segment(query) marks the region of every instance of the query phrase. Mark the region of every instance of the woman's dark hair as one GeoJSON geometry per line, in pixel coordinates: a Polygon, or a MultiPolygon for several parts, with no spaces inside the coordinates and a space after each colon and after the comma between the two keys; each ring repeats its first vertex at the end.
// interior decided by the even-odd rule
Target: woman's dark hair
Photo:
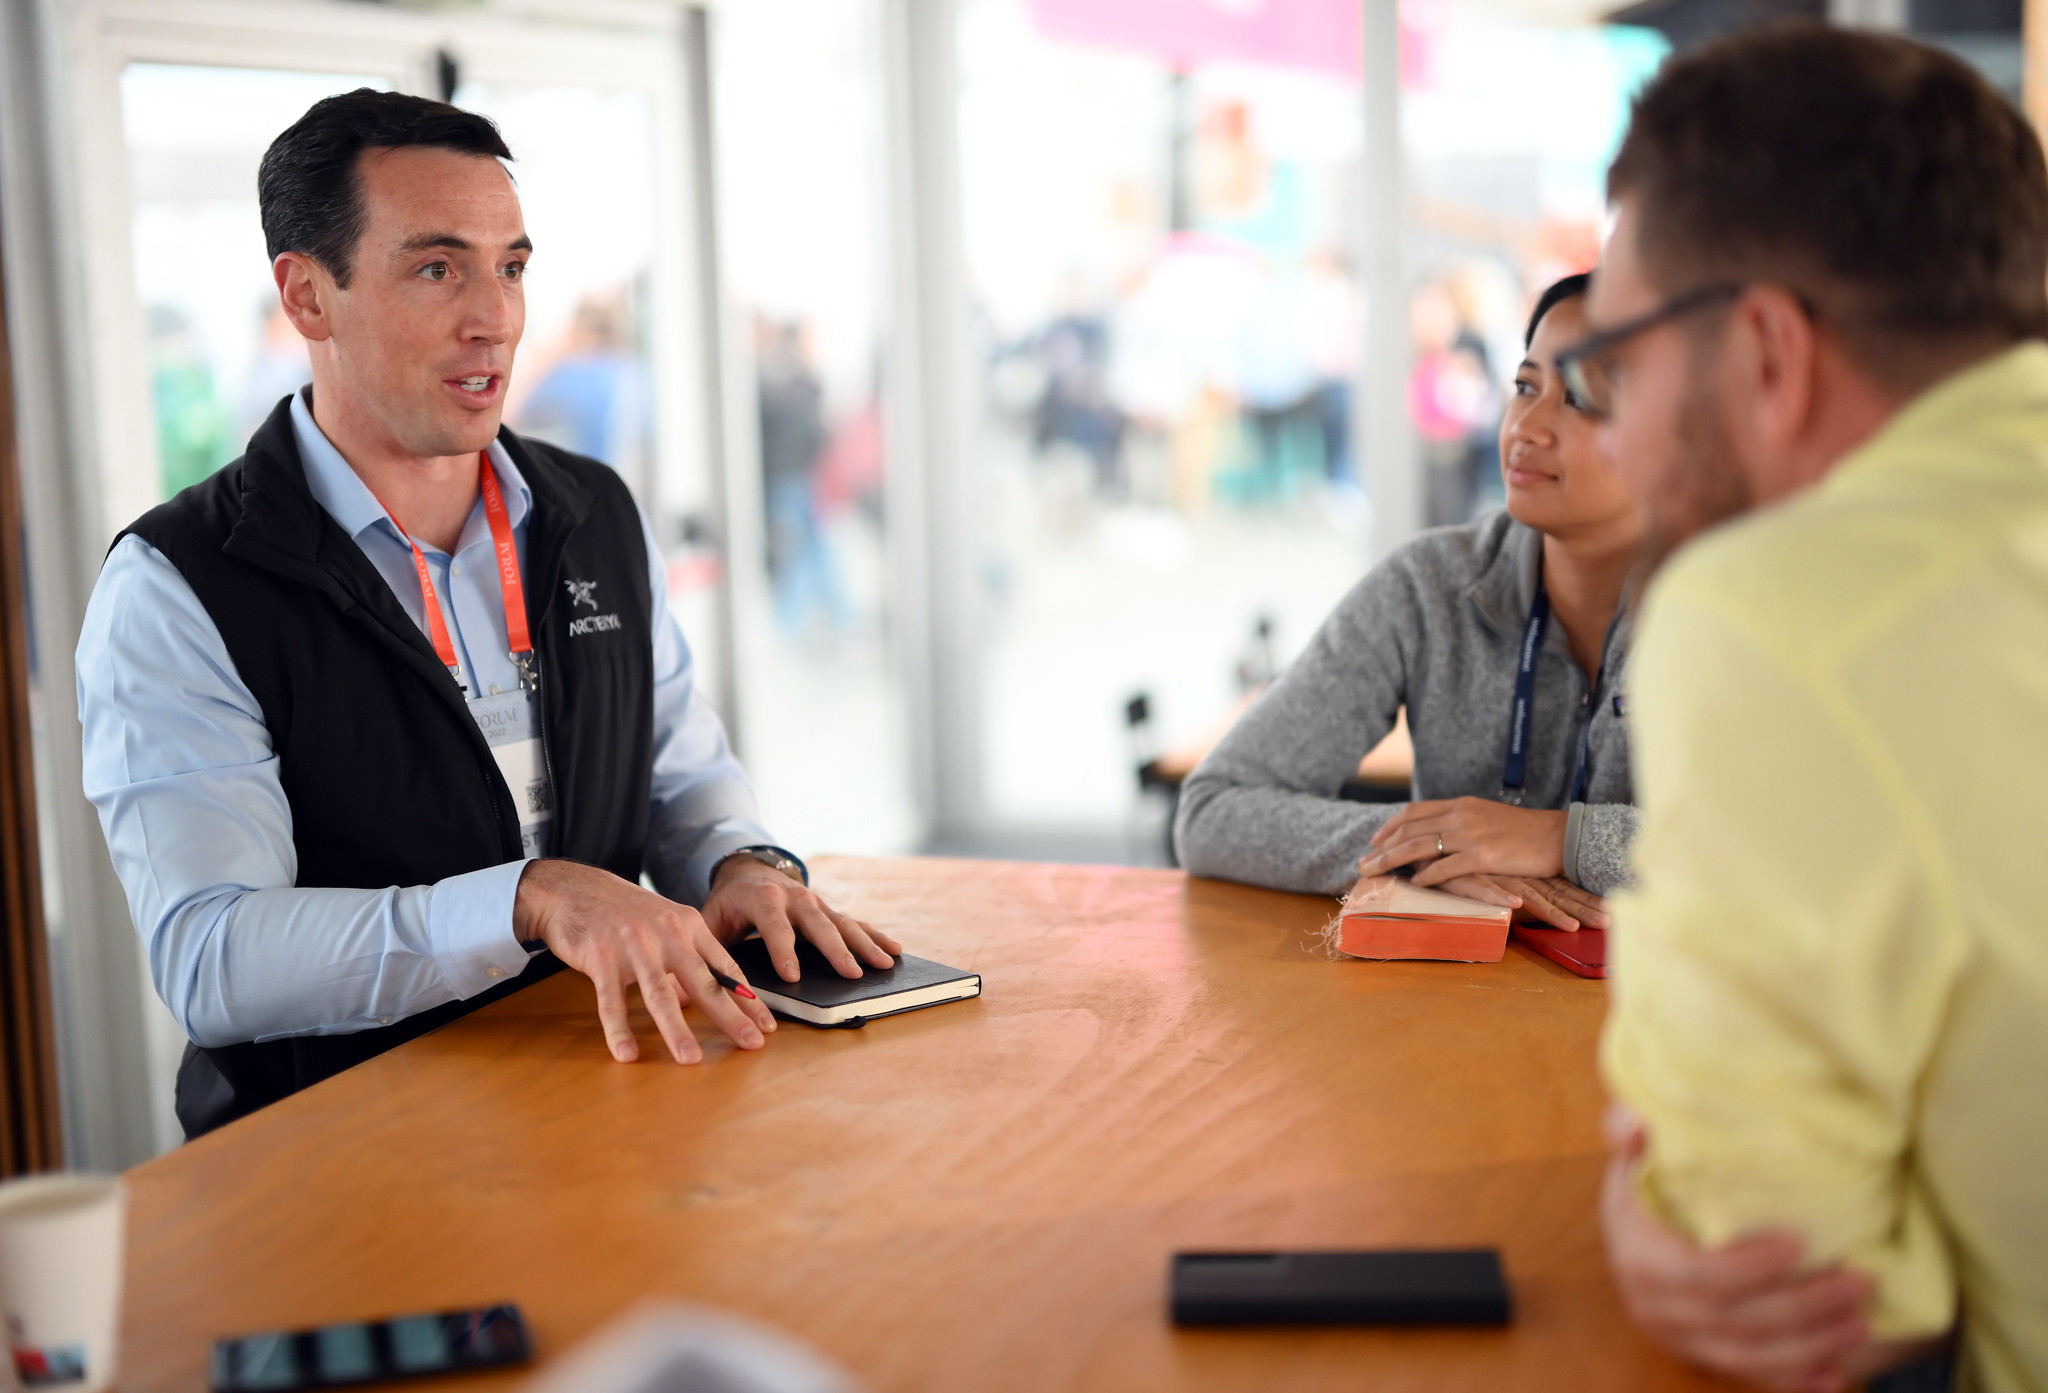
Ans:
{"type": "Polygon", "coordinates": [[[344,288],[349,284],[353,253],[366,221],[359,174],[359,158],[365,150],[425,146],[508,160],[513,157],[493,121],[443,102],[405,94],[363,88],[320,100],[269,145],[258,170],[259,212],[271,260],[288,250],[315,258],[344,288]]]}
{"type": "Polygon", "coordinates": [[[1525,349],[1532,345],[1534,336],[1541,322],[1550,310],[1562,302],[1584,296],[1590,287],[1590,272],[1581,272],[1565,276],[1548,286],[1539,296],[1531,313],[1525,333],[1525,349]]]}

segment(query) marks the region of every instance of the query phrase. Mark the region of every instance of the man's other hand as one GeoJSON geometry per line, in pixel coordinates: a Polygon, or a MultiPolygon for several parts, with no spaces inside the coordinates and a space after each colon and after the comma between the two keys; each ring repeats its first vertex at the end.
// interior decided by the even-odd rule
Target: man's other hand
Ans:
{"type": "Polygon", "coordinates": [[[771,1012],[758,998],[741,998],[718,985],[714,970],[744,983],[744,977],[702,915],[599,868],[563,860],[529,862],[520,879],[514,911],[515,932],[521,942],[543,941],[563,962],[593,980],[599,1013],[610,1051],[619,1062],[634,1062],[640,1052],[627,1015],[626,988],[637,983],[645,1005],[677,1063],[698,1063],[703,1052],[683,1016],[684,1000],[694,1002],[740,1048],[759,1049],[776,1026],[771,1012]]]}
{"type": "Polygon", "coordinates": [[[902,950],[900,943],[880,930],[829,907],[814,891],[781,872],[744,854],[729,857],[717,867],[702,916],[721,943],[734,943],[751,929],[759,930],[779,976],[794,983],[800,975],[795,946],[798,931],[844,976],[854,979],[863,975],[862,962],[879,969],[890,968],[902,950]]]}
{"type": "Polygon", "coordinates": [[[1664,1226],[1643,1206],[1635,1176],[1647,1144],[1642,1121],[1619,1106],[1607,1118],[1610,1160],[1602,1195],[1602,1218],[1610,1264],[1628,1312],[1655,1339],[1681,1357],[1752,1384],[1784,1393],[1842,1393],[1884,1370],[1939,1349],[1942,1339],[1907,1342],[1875,1340],[1865,1316],[1875,1288],[1869,1277],[1841,1264],[1807,1269],[1800,1237],[1782,1230],[1757,1233],[1709,1250],[1664,1226]]]}

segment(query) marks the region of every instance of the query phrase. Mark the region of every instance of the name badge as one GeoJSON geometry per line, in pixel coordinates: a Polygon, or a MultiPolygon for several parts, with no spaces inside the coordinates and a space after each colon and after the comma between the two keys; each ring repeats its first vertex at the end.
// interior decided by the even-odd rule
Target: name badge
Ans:
{"type": "Polygon", "coordinates": [[[529,858],[546,857],[550,848],[550,826],[553,816],[552,790],[548,780],[538,732],[537,693],[516,691],[485,696],[468,701],[470,711],[487,741],[519,813],[523,854],[529,858]]]}

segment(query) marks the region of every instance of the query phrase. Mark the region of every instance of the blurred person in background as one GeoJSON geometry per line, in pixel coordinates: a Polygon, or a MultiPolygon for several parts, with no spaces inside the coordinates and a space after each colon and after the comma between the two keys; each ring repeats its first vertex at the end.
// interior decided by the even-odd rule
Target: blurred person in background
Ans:
{"type": "Polygon", "coordinates": [[[1108,392],[1134,430],[1162,439],[1170,459],[1170,486],[1165,492],[1175,508],[1189,516],[1199,515],[1211,504],[1217,478],[1234,445],[1238,427],[1235,400],[1226,388],[1238,328],[1259,296],[1261,269],[1255,255],[1222,239],[1200,234],[1182,234],[1169,238],[1135,276],[1118,301],[1109,324],[1108,392]]]}
{"type": "Polygon", "coordinates": [[[644,374],[633,344],[624,289],[605,296],[586,295],[577,302],[567,328],[548,354],[537,354],[535,387],[515,404],[521,431],[587,456],[603,460],[634,484],[641,483],[650,418],[644,374]]]}
{"type": "Polygon", "coordinates": [[[1416,881],[1506,906],[1564,929],[1607,923],[1601,897],[1625,881],[1636,814],[1620,691],[1629,626],[1621,601],[1642,540],[1638,510],[1618,475],[1595,449],[1594,426],[1553,369],[1557,348],[1582,336],[1585,275],[1548,287],[1534,307],[1501,436],[1508,508],[1481,521],[1425,534],[1378,566],[1341,602],[1299,660],[1242,717],[1183,787],[1176,827],[1178,854],[1190,872],[1299,892],[1333,894],[1349,889],[1359,876],[1413,864],[1416,881]],[[1346,802],[1338,792],[1406,707],[1414,741],[1416,802],[1389,805],[1346,802]]]}
{"type": "Polygon", "coordinates": [[[837,633],[847,625],[846,605],[820,520],[817,482],[828,441],[822,380],[813,364],[804,324],[758,321],[756,344],[759,443],[767,524],[767,556],[779,620],[787,634],[802,640],[818,631],[837,633]]]}
{"type": "Polygon", "coordinates": [[[1258,295],[1233,337],[1234,387],[1244,421],[1246,461],[1236,490],[1245,501],[1284,501],[1295,497],[1307,482],[1321,482],[1336,473],[1330,451],[1348,447],[1345,439],[1332,440],[1328,425],[1331,363],[1327,354],[1319,361],[1318,349],[1327,349],[1330,277],[1312,275],[1308,265],[1274,261],[1265,266],[1258,295]]]}
{"type": "Polygon", "coordinates": [[[1473,518],[1479,495],[1478,471],[1487,453],[1479,442],[1498,406],[1486,344],[1471,325],[1448,284],[1430,283],[1418,289],[1411,304],[1411,328],[1416,350],[1408,391],[1410,417],[1420,438],[1425,468],[1425,513],[1431,526],[1455,525],[1473,518]]]}
{"type": "Polygon", "coordinates": [[[1776,1390],[1843,1390],[1887,1369],[1885,1389],[1951,1387],[1939,1350],[1960,1329],[1953,1387],[2009,1393],[2048,1387],[2048,921],[2038,866],[2048,787],[2048,169],[2027,119],[1963,61],[1897,36],[1816,28],[1762,30],[1674,58],[1640,95],[1608,181],[1618,217],[1586,311],[1592,334],[1563,357],[1567,379],[1604,422],[1600,437],[1644,500],[1650,554],[1667,562],[1648,586],[1632,668],[1631,714],[1643,799],[1637,887],[1619,900],[1604,1070],[1619,1103],[1604,1207],[1610,1259],[1635,1318],[1682,1355],[1776,1390]]]}
{"type": "Polygon", "coordinates": [[[244,441],[262,424],[281,397],[297,391],[311,379],[310,363],[305,344],[273,296],[258,306],[256,317],[258,328],[256,352],[247,375],[233,440],[244,441]]]}
{"type": "Polygon", "coordinates": [[[148,312],[152,394],[162,486],[168,495],[204,479],[226,462],[232,452],[227,415],[220,402],[209,363],[188,317],[175,306],[153,305],[148,312]]]}
{"type": "Polygon", "coordinates": [[[1032,413],[1032,445],[1040,459],[1064,444],[1081,452],[1090,462],[1095,497],[1104,500],[1120,500],[1128,493],[1123,456],[1126,422],[1122,412],[1110,401],[1107,390],[1108,330],[1104,314],[1089,305],[1077,286],[1069,289],[1064,307],[1038,335],[1033,348],[1043,370],[1043,387],[1032,413]]]}
{"type": "Polygon", "coordinates": [[[1358,487],[1359,477],[1352,450],[1352,380],[1356,376],[1363,323],[1361,300],[1341,250],[1325,247],[1311,253],[1305,268],[1307,308],[1305,331],[1309,358],[1317,379],[1315,394],[1318,423],[1322,434],[1325,470],[1330,483],[1358,487]]]}
{"type": "Polygon", "coordinates": [[[1450,521],[1465,521],[1504,505],[1498,423],[1504,407],[1499,366],[1519,360],[1520,307],[1528,301],[1526,286],[1542,286],[1568,273],[1594,264],[1598,250],[1548,275],[1524,281],[1507,261],[1494,256],[1472,255],[1462,260],[1445,282],[1459,318],[1458,344],[1478,363],[1487,388],[1468,435],[1468,476],[1471,481],[1470,514],[1450,521]]]}

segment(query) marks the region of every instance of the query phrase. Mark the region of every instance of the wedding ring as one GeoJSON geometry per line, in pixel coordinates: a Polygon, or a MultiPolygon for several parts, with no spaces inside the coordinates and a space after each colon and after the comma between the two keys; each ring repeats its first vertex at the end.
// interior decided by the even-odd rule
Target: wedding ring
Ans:
{"type": "Polygon", "coordinates": [[[1442,857],[1447,853],[1441,833],[1437,833],[1435,839],[1437,856],[1442,857]]]}

